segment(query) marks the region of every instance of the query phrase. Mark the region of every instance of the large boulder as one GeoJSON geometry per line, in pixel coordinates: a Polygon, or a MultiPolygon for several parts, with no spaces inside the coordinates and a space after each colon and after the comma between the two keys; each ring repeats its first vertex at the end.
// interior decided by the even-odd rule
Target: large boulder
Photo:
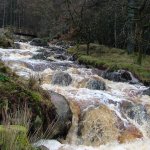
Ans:
{"type": "Polygon", "coordinates": [[[79,134],[81,138],[81,143],[90,146],[98,146],[102,144],[107,144],[105,143],[116,141],[118,137],[119,133],[119,129],[118,131],[116,124],[117,124],[117,118],[114,112],[112,111],[107,107],[103,105],[99,106],[101,107],[95,108],[91,108],[88,110],[84,112],[83,116],[81,116],[79,127],[79,134]]]}
{"type": "Polygon", "coordinates": [[[47,42],[44,40],[39,38],[35,38],[31,40],[33,41],[30,42],[31,45],[36,46],[48,46],[47,42]]]}
{"type": "Polygon", "coordinates": [[[71,84],[72,80],[72,77],[67,73],[60,71],[56,72],[55,72],[52,77],[52,84],[57,85],[67,86],[71,84]]]}
{"type": "Polygon", "coordinates": [[[106,88],[105,82],[99,80],[93,79],[89,81],[88,82],[86,86],[88,89],[97,90],[105,90],[106,88]]]}
{"type": "Polygon", "coordinates": [[[51,101],[52,103],[55,107],[56,112],[58,116],[57,119],[56,124],[53,128],[53,130],[51,134],[52,137],[63,136],[67,135],[69,129],[71,125],[72,117],[72,112],[71,112],[69,104],[65,97],[59,94],[52,91],[49,91],[49,92],[51,96],[51,101]]]}

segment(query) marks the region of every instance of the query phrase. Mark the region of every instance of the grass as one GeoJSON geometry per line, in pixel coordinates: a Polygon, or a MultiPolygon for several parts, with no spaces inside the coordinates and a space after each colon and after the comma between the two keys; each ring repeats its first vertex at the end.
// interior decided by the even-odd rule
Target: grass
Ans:
{"type": "Polygon", "coordinates": [[[86,45],[80,45],[78,49],[77,46],[68,49],[68,52],[72,54],[77,54],[79,62],[88,65],[92,65],[90,66],[96,67],[100,69],[109,69],[107,68],[114,70],[121,69],[125,69],[130,71],[135,75],[142,81],[148,83],[150,83],[150,56],[147,55],[143,57],[143,60],[142,65],[138,65],[137,63],[137,59],[138,55],[136,53],[131,55],[128,55],[125,50],[114,48],[110,48],[103,45],[91,44],[90,49],[90,56],[86,55],[86,45]]]}
{"type": "Polygon", "coordinates": [[[31,147],[28,140],[27,135],[27,130],[26,128],[22,126],[16,125],[5,126],[1,125],[0,128],[0,144],[2,149],[7,150],[22,150],[20,149],[25,150],[31,150],[31,147]]]}

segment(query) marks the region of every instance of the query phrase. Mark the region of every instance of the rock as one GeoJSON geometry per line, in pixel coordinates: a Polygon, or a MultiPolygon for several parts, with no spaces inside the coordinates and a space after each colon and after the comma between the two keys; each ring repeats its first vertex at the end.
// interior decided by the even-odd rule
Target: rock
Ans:
{"type": "Polygon", "coordinates": [[[119,71],[119,72],[121,76],[121,79],[127,81],[125,82],[130,81],[132,80],[131,74],[127,71],[123,70],[121,70],[119,71]]]}
{"type": "Polygon", "coordinates": [[[56,124],[53,128],[53,130],[51,134],[54,137],[63,135],[67,135],[69,129],[71,125],[72,117],[72,112],[71,112],[69,104],[65,97],[59,94],[52,91],[49,91],[49,92],[51,96],[51,101],[52,103],[55,107],[56,112],[58,116],[58,121],[57,119],[56,124]]]}
{"type": "Polygon", "coordinates": [[[78,58],[77,54],[73,54],[69,59],[69,61],[76,61],[78,58]]]}
{"type": "Polygon", "coordinates": [[[125,103],[124,101],[124,104],[121,104],[122,109],[125,114],[131,119],[132,119],[138,123],[138,124],[142,125],[144,122],[149,120],[149,116],[145,107],[146,106],[144,106],[141,104],[135,104],[128,102],[125,103]]]}
{"type": "Polygon", "coordinates": [[[109,80],[117,82],[126,82],[137,83],[138,81],[138,80],[134,78],[134,80],[131,73],[125,70],[120,70],[112,72],[113,71],[108,70],[102,73],[102,77],[109,80]]]}
{"type": "Polygon", "coordinates": [[[55,54],[62,54],[66,52],[66,50],[62,48],[58,47],[50,46],[50,47],[55,54]]]}
{"type": "Polygon", "coordinates": [[[138,138],[142,138],[143,136],[143,135],[140,130],[139,131],[136,127],[132,126],[129,126],[126,130],[122,131],[120,136],[118,137],[118,141],[121,143],[132,142],[136,140],[138,138]]]}
{"type": "Polygon", "coordinates": [[[112,142],[118,139],[119,131],[116,126],[117,122],[117,118],[114,112],[112,111],[107,107],[103,105],[99,106],[101,107],[96,108],[92,108],[84,113],[80,120],[79,131],[79,136],[81,136],[82,142],[83,144],[93,146],[98,146],[102,144],[105,144],[109,142],[112,142]]]}
{"type": "Polygon", "coordinates": [[[39,149],[37,150],[41,149],[39,150],[57,150],[63,145],[61,143],[56,140],[41,140],[36,143],[32,145],[37,148],[39,149]]]}
{"type": "Polygon", "coordinates": [[[58,55],[54,55],[55,60],[56,59],[65,60],[67,59],[67,57],[61,54],[56,54],[58,55]]]}
{"type": "Polygon", "coordinates": [[[53,54],[55,53],[50,50],[44,49],[40,49],[41,52],[33,56],[32,59],[39,59],[44,60],[48,60],[48,57],[53,56],[51,55],[55,55],[53,54]]]}
{"type": "Polygon", "coordinates": [[[27,39],[23,39],[23,38],[18,41],[20,42],[28,42],[28,40],[27,39]]]}
{"type": "Polygon", "coordinates": [[[147,90],[143,91],[143,95],[147,95],[150,96],[150,86],[147,90]]]}
{"type": "Polygon", "coordinates": [[[50,150],[48,148],[42,145],[38,147],[38,150],[50,150]]]}
{"type": "Polygon", "coordinates": [[[20,43],[16,42],[14,44],[14,48],[16,49],[20,49],[20,43]]]}
{"type": "Polygon", "coordinates": [[[72,80],[71,76],[67,73],[60,71],[56,72],[55,72],[52,77],[52,84],[57,85],[67,86],[71,84],[72,80]]]}
{"type": "Polygon", "coordinates": [[[31,45],[36,46],[48,46],[47,42],[42,39],[38,38],[36,38],[32,39],[32,41],[30,43],[31,45]]]}
{"type": "Polygon", "coordinates": [[[94,80],[90,80],[87,84],[86,86],[88,89],[97,90],[105,90],[106,88],[106,86],[104,82],[103,81],[92,79],[94,80]]]}

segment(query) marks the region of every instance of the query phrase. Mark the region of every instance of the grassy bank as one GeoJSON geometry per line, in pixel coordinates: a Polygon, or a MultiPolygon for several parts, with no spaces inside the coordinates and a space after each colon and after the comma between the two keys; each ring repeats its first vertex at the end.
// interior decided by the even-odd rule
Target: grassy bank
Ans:
{"type": "Polygon", "coordinates": [[[77,54],[78,61],[81,63],[95,67],[101,69],[105,69],[109,68],[113,70],[121,69],[125,69],[130,71],[139,78],[142,82],[149,83],[150,83],[150,56],[143,56],[143,60],[142,65],[138,65],[137,62],[137,57],[138,57],[136,53],[131,55],[128,55],[125,50],[113,48],[110,48],[102,45],[92,44],[91,43],[90,50],[90,55],[86,55],[86,45],[81,45],[73,47],[68,49],[68,52],[72,54],[77,54]]]}
{"type": "MultiPolygon", "coordinates": [[[[47,129],[52,122],[55,117],[56,117],[56,113],[53,105],[51,102],[50,96],[37,85],[36,84],[37,82],[32,78],[28,81],[24,82],[8,68],[1,62],[0,63],[0,138],[2,135],[3,139],[1,137],[0,144],[0,148],[2,147],[3,148],[11,144],[17,144],[12,147],[7,149],[8,150],[16,150],[15,148],[18,144],[19,140],[18,139],[18,129],[19,131],[19,139],[22,138],[24,139],[28,138],[28,140],[33,136],[36,132],[38,129],[39,134],[43,134],[45,129],[47,129]],[[20,137],[20,133],[22,133],[22,129],[21,132],[19,127],[20,127],[27,130],[24,135],[24,131],[23,133],[23,137],[20,137]],[[7,128],[10,128],[13,127],[13,130],[9,130],[9,134],[6,134],[7,128]],[[17,143],[13,143],[11,143],[11,137],[15,142],[17,139],[17,143]],[[14,131],[16,134],[16,136],[13,135],[14,131]],[[26,133],[27,133],[31,136],[28,137],[26,133]],[[26,138],[24,137],[26,134],[26,138]]],[[[20,149],[24,150],[26,149],[26,147],[27,142],[23,143],[20,143],[21,147],[21,148],[18,147],[18,150],[20,149]],[[21,146],[25,146],[23,149],[21,146]]]]}

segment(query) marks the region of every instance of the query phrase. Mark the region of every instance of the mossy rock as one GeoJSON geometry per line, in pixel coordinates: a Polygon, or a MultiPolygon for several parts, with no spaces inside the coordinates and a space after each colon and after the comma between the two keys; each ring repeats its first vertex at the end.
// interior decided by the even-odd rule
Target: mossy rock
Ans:
{"type": "Polygon", "coordinates": [[[31,147],[28,140],[27,135],[27,129],[25,127],[17,125],[13,125],[7,126],[0,125],[0,145],[2,149],[9,150],[23,150],[30,149],[31,147]]]}

